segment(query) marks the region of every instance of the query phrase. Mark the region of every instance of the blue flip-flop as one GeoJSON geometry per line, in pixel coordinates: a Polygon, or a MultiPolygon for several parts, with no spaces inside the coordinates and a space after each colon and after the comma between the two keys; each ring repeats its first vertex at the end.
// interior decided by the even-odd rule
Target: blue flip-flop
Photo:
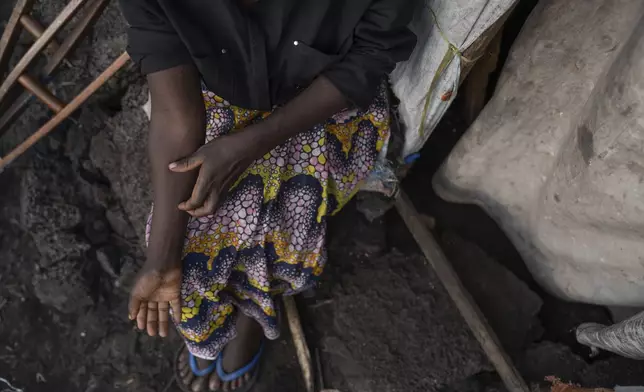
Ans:
{"type": "MultiPolygon", "coordinates": [[[[194,375],[198,377],[205,377],[216,371],[221,381],[228,382],[236,380],[248,373],[252,371],[254,372],[250,380],[242,387],[233,392],[249,392],[255,384],[259,376],[260,364],[265,345],[262,341],[259,351],[249,363],[240,369],[230,374],[226,373],[223,368],[223,355],[220,353],[214,362],[210,364],[207,368],[199,369],[196,357],[189,352],[189,366],[194,375]]],[[[177,384],[183,392],[191,392],[188,385],[184,385],[179,372],[179,359],[183,351],[188,349],[183,345],[178,351],[175,361],[175,378],[177,384]]]]}
{"type": "Polygon", "coordinates": [[[189,353],[189,365],[194,375],[198,377],[204,377],[209,375],[216,369],[218,360],[221,356],[221,353],[215,361],[210,364],[207,368],[203,369],[199,369],[197,361],[195,356],[189,353]]]}
{"type": "MultiPolygon", "coordinates": [[[[198,377],[203,377],[207,376],[216,370],[216,366],[217,360],[211,363],[207,368],[203,369],[199,369],[196,359],[188,350],[189,359],[188,363],[193,374],[198,377]]],[[[190,389],[190,385],[184,385],[180,372],[179,365],[179,361],[185,349],[187,352],[187,347],[183,344],[176,353],[174,366],[175,380],[176,383],[183,392],[192,392],[190,389]]],[[[218,358],[222,356],[220,354],[218,358]]]]}
{"type": "Polygon", "coordinates": [[[230,382],[238,379],[251,372],[253,373],[249,381],[245,385],[240,388],[235,390],[234,392],[249,392],[255,385],[259,376],[260,370],[260,364],[264,349],[264,342],[262,342],[258,351],[251,361],[243,367],[231,373],[226,373],[223,368],[223,357],[221,354],[215,362],[217,374],[220,380],[224,382],[230,382]]]}

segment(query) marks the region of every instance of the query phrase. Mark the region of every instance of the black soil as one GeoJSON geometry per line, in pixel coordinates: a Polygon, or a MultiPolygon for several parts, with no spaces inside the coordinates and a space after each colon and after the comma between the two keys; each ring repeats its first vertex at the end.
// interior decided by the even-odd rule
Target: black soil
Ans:
{"type": "MultiPolygon", "coordinates": [[[[175,334],[164,340],[151,338],[135,330],[126,317],[127,291],[142,260],[142,228],[151,197],[145,171],[145,116],[140,108],[148,96],[142,78],[130,67],[119,74],[79,112],[0,175],[0,355],[0,392],[5,388],[3,379],[26,392],[47,391],[83,392],[98,391],[179,391],[172,383],[172,361],[181,341],[175,334]]],[[[316,291],[298,300],[315,363],[317,383],[346,392],[502,391],[499,380],[437,278],[426,263],[400,217],[393,211],[371,223],[352,204],[329,222],[328,269],[316,291]]],[[[428,223],[433,222],[435,236],[528,382],[539,382],[550,374],[591,386],[644,385],[644,364],[605,354],[591,362],[587,350],[575,344],[572,328],[584,321],[611,322],[608,312],[602,307],[566,303],[547,294],[533,281],[517,251],[498,226],[479,207],[449,204],[432,191],[430,179],[468,125],[460,121],[458,101],[432,136],[403,185],[428,223]]],[[[58,77],[58,96],[68,100],[113,60],[125,46],[125,26],[114,1],[58,77]]],[[[301,373],[286,324],[281,339],[270,344],[258,391],[303,392],[301,373]]],[[[50,116],[45,108],[35,103],[0,141],[0,155],[32,132],[50,116]]],[[[511,23],[505,51],[536,1],[523,1],[511,23]]],[[[35,14],[48,23],[66,1],[39,2],[35,14]]],[[[1,2],[0,21],[6,20],[12,2],[1,2]]],[[[31,40],[23,35],[17,52],[24,52],[31,40]]]]}

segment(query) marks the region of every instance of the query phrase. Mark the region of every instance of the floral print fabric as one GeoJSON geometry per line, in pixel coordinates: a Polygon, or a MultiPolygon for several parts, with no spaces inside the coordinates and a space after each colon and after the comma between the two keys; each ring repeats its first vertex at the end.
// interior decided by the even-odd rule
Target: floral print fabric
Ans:
{"type": "MultiPolygon", "coordinates": [[[[326,263],[325,242],[326,219],[344,206],[358,189],[359,184],[370,172],[382,147],[389,135],[389,108],[385,85],[367,111],[346,110],[307,131],[297,135],[254,162],[233,185],[216,213],[210,216],[190,219],[186,236],[183,261],[182,310],[177,327],[192,354],[203,359],[214,359],[228,342],[235,337],[235,319],[239,310],[262,324],[266,338],[275,339],[279,336],[277,306],[274,297],[279,294],[294,294],[309,288],[321,274],[326,263]]],[[[203,94],[207,116],[207,142],[266,118],[270,113],[237,108],[204,88],[203,94]]]]}

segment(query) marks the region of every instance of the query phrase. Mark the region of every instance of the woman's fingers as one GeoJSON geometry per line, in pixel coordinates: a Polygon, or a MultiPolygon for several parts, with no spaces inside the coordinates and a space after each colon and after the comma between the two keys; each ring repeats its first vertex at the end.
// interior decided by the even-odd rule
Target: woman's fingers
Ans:
{"type": "Polygon", "coordinates": [[[158,307],[159,332],[159,336],[164,337],[168,336],[169,324],[169,302],[159,302],[158,307]]]}
{"type": "Polygon", "coordinates": [[[190,156],[180,160],[174,162],[169,165],[169,169],[174,172],[185,172],[193,170],[197,168],[203,164],[204,158],[199,150],[190,156]]]}
{"type": "Polygon", "coordinates": [[[182,315],[180,300],[173,300],[169,302],[169,304],[172,309],[172,314],[174,321],[178,323],[179,322],[181,321],[181,313],[182,315]]]}
{"type": "Polygon", "coordinates": [[[147,332],[149,336],[156,336],[157,334],[162,337],[169,336],[170,316],[169,311],[172,306],[173,311],[179,318],[181,313],[180,305],[178,300],[174,300],[169,302],[154,302],[142,301],[136,314],[137,328],[147,332]]]}
{"type": "Polygon", "coordinates": [[[148,303],[145,301],[141,301],[140,304],[136,318],[137,322],[137,326],[139,330],[145,330],[146,326],[147,320],[148,303]]]}
{"type": "Polygon", "coordinates": [[[203,204],[203,206],[187,211],[192,217],[202,217],[214,214],[220,201],[225,198],[230,187],[238,178],[240,174],[236,173],[230,173],[223,183],[223,186],[215,186],[211,188],[207,198],[203,204]]]}
{"type": "Polygon", "coordinates": [[[189,214],[195,217],[201,217],[211,215],[215,212],[215,209],[217,205],[218,199],[218,194],[213,188],[205,201],[202,206],[191,211],[188,211],[189,214]]]}
{"type": "Polygon", "coordinates": [[[128,308],[129,308],[129,319],[132,320],[136,319],[141,303],[141,301],[137,298],[133,296],[131,296],[128,308]]]}
{"type": "Polygon", "coordinates": [[[205,201],[209,195],[213,187],[212,184],[212,175],[208,168],[202,166],[197,179],[190,199],[180,204],[178,209],[185,211],[191,211],[196,209],[202,207],[205,201]]]}
{"type": "Polygon", "coordinates": [[[159,321],[158,314],[158,302],[148,302],[147,321],[147,332],[149,336],[156,336],[158,332],[158,326],[159,321]]]}
{"type": "Polygon", "coordinates": [[[197,152],[188,157],[172,163],[168,166],[171,171],[181,173],[191,171],[201,167],[199,174],[190,199],[180,204],[179,205],[179,209],[186,211],[194,209],[201,206],[207,194],[207,190],[210,180],[208,174],[203,168],[204,157],[199,150],[197,152]]]}

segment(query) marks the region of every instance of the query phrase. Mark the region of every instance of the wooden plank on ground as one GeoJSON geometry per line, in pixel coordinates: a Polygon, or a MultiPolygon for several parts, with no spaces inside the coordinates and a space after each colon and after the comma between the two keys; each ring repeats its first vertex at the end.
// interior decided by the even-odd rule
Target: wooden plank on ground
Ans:
{"type": "Polygon", "coordinates": [[[506,386],[509,392],[530,392],[530,390],[500,344],[496,335],[487,322],[442,251],[431,233],[425,226],[413,204],[404,191],[401,191],[395,204],[398,211],[429,263],[444,286],[471,330],[506,386]]]}
{"type": "Polygon", "coordinates": [[[312,358],[307,344],[299,315],[294,298],[291,296],[285,296],[283,299],[290,330],[296,350],[298,359],[302,372],[306,390],[306,392],[314,392],[314,384],[312,358]]]}

